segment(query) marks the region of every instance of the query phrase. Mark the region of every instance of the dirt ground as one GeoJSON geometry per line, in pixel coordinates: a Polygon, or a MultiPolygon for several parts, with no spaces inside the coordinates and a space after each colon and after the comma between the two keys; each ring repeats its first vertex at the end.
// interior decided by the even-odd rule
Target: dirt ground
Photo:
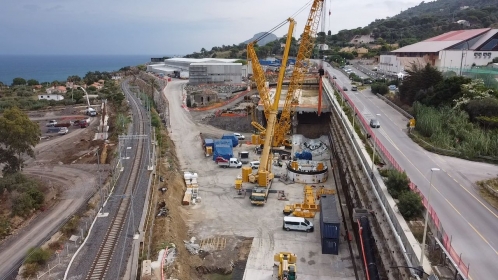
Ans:
{"type": "MultiPolygon", "coordinates": [[[[8,238],[1,241],[0,260],[9,259],[10,263],[4,262],[0,265],[0,274],[4,273],[6,268],[17,258],[22,258],[26,250],[44,239],[46,235],[62,221],[83,206],[87,199],[94,191],[98,183],[98,177],[104,181],[108,174],[109,166],[104,164],[98,166],[96,152],[99,147],[102,152],[106,144],[102,140],[94,141],[93,139],[99,123],[99,117],[93,118],[88,128],[81,128],[73,126],[69,127],[69,133],[65,135],[59,135],[55,133],[48,134],[46,124],[50,120],[54,119],[61,123],[76,119],[86,118],[82,113],[85,107],[68,107],[58,107],[43,111],[29,112],[28,117],[40,125],[42,136],[40,143],[34,148],[35,158],[25,158],[25,166],[22,173],[42,183],[45,196],[45,203],[43,208],[25,220],[17,217],[12,218],[13,232],[8,238]],[[44,220],[50,220],[50,223],[45,223],[44,220]]],[[[10,206],[10,202],[4,200],[0,205],[0,211],[4,212],[10,206]]]]}

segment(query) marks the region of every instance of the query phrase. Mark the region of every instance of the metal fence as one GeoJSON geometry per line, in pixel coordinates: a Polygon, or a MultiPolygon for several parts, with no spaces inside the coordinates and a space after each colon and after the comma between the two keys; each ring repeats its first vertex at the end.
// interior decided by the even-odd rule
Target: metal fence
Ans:
{"type": "Polygon", "coordinates": [[[498,68],[495,68],[482,66],[480,67],[463,68],[453,67],[443,67],[439,68],[445,77],[460,75],[473,79],[479,79],[483,80],[485,85],[490,88],[498,89],[498,80],[497,82],[498,74],[498,68]]]}
{"type": "MultiPolygon", "coordinates": [[[[409,183],[410,189],[416,193],[419,194],[426,209],[429,213],[431,230],[436,238],[436,242],[438,242],[446,252],[447,255],[452,261],[461,276],[468,278],[469,270],[469,265],[466,265],[459,254],[451,247],[451,239],[444,230],[440,221],[435,211],[427,202],[427,200],[419,190],[416,185],[411,182],[409,183]]],[[[371,135],[374,135],[373,132],[368,123],[349,97],[335,81],[329,73],[328,77],[331,84],[336,88],[351,107],[363,126],[364,130],[371,135]]],[[[403,172],[404,171],[376,136],[374,142],[379,152],[389,163],[396,170],[403,172]]],[[[397,232],[403,240],[403,244],[405,245],[409,244],[407,239],[398,222],[391,208],[389,215],[391,219],[396,225],[397,232]]],[[[409,254],[410,252],[412,264],[418,264],[419,262],[410,246],[404,246],[409,254]]],[[[387,203],[384,196],[380,196],[384,203],[387,203]]],[[[382,190],[379,190],[379,194],[383,194],[382,190]]]]}

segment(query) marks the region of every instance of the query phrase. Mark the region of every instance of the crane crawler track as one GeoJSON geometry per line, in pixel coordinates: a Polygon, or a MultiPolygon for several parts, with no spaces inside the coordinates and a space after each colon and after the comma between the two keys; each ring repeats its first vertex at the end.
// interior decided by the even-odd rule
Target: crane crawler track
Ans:
{"type": "MultiPolygon", "coordinates": [[[[106,279],[107,274],[120,236],[123,230],[128,212],[129,208],[132,212],[131,205],[131,196],[135,187],[138,185],[140,176],[139,177],[139,172],[143,167],[142,156],[145,151],[145,143],[143,139],[139,139],[137,145],[137,152],[133,160],[131,173],[127,181],[126,187],[122,195],[123,197],[120,201],[118,210],[112,221],[110,222],[111,226],[107,230],[105,237],[100,246],[97,254],[86,277],[87,280],[106,279]]],[[[138,118],[134,122],[134,132],[144,136],[145,133],[144,121],[146,118],[140,108],[140,106],[134,98],[130,98],[133,107],[137,108],[138,118]]]]}

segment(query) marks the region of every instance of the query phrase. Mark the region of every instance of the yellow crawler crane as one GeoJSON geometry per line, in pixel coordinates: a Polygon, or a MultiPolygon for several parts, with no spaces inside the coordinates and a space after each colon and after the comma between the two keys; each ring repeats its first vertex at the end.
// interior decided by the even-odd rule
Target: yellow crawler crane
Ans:
{"type": "MultiPolygon", "coordinates": [[[[281,69],[277,83],[277,88],[273,102],[269,110],[264,112],[267,116],[267,123],[264,140],[264,146],[261,155],[259,168],[256,174],[247,174],[248,170],[243,168],[243,182],[246,179],[253,183],[257,182],[257,186],[253,188],[250,198],[252,205],[265,205],[274,175],[271,170],[273,161],[271,151],[275,125],[278,112],[278,102],[280,98],[285,71],[285,67],[281,69]],[[244,178],[245,174],[248,178],[244,178]]],[[[282,63],[286,65],[290,48],[293,30],[294,30],[295,22],[292,18],[289,18],[289,28],[282,63]]],[[[265,73],[259,73],[259,70],[255,69],[254,74],[256,80],[261,79],[260,75],[265,73]]],[[[267,93],[263,88],[259,95],[263,97],[267,93]]],[[[248,50],[251,49],[252,42],[248,45],[248,50]]],[[[255,54],[250,56],[248,57],[255,57],[255,54]]],[[[263,102],[270,102],[269,99],[263,102]]],[[[261,88],[258,84],[258,90],[261,88]]],[[[253,64],[254,69],[255,64],[253,64]]]]}
{"type": "Polygon", "coordinates": [[[306,185],[304,188],[304,199],[303,203],[299,203],[287,205],[284,206],[283,214],[287,216],[291,214],[296,217],[313,218],[315,217],[316,213],[320,210],[319,205],[316,201],[321,195],[328,194],[334,194],[337,192],[332,189],[328,189],[323,186],[321,186],[316,189],[315,190],[314,186],[306,185]]]}
{"type": "Polygon", "coordinates": [[[274,261],[278,263],[278,279],[281,280],[296,280],[297,278],[297,274],[296,267],[297,257],[295,254],[288,252],[281,252],[274,255],[274,261]]]}
{"type": "MultiPolygon", "coordinates": [[[[309,60],[313,51],[320,18],[322,12],[324,0],[314,0],[311,6],[310,12],[303,32],[301,36],[301,40],[292,75],[290,79],[288,90],[280,118],[275,128],[273,146],[292,146],[292,141],[286,138],[289,132],[291,127],[291,119],[293,106],[297,105],[299,101],[297,94],[302,87],[309,64],[309,60]]],[[[285,68],[287,65],[282,63],[281,68],[285,68]]]]}

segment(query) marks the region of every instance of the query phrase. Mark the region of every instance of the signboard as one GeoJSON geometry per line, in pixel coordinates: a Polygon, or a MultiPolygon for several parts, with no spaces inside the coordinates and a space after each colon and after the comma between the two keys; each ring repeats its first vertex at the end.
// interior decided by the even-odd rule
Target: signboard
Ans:
{"type": "Polygon", "coordinates": [[[411,128],[415,127],[416,122],[415,119],[410,119],[409,121],[410,127],[413,127],[411,128]]]}

